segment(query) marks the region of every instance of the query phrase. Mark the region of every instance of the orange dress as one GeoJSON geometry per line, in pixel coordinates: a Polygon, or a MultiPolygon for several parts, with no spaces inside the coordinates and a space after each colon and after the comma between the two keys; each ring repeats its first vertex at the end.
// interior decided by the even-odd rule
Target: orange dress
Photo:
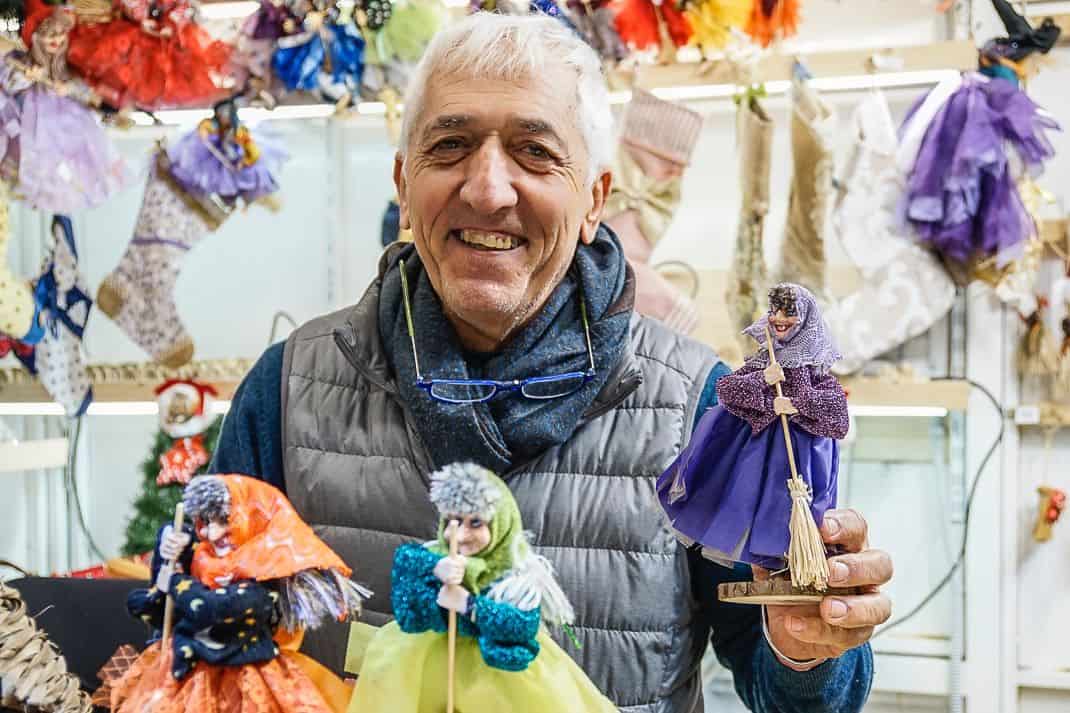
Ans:
{"type": "MultiPolygon", "coordinates": [[[[347,578],[352,572],[304,523],[280,491],[261,481],[243,476],[218,476],[225,479],[230,498],[229,532],[233,547],[228,555],[219,558],[210,545],[196,545],[190,570],[197,587],[188,576],[172,580],[172,595],[176,600],[174,645],[162,650],[159,642],[150,646],[113,686],[110,705],[115,713],[344,713],[353,689],[320,664],[298,652],[304,632],[290,633],[278,626],[264,661],[234,665],[214,664],[197,659],[183,676],[175,678],[174,656],[180,652],[187,661],[195,657],[182,643],[201,641],[208,630],[198,630],[203,622],[183,628],[181,612],[189,612],[191,623],[199,612],[208,611],[217,604],[189,598],[196,596],[233,595],[235,591],[252,590],[252,582],[270,584],[308,570],[329,570],[347,578]]],[[[234,636],[247,637],[253,629],[235,629],[243,625],[228,618],[219,624],[234,636]]],[[[263,610],[246,609],[246,624],[261,626],[265,620],[263,610]]],[[[233,646],[234,642],[208,642],[214,647],[233,646]]],[[[149,589],[148,599],[161,599],[159,593],[149,589]]]]}

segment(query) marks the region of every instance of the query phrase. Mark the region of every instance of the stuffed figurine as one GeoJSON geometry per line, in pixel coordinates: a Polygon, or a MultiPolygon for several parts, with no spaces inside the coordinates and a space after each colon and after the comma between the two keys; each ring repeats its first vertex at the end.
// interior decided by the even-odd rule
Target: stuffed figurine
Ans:
{"type": "Polygon", "coordinates": [[[186,0],[116,0],[114,17],[111,21],[79,24],[71,36],[70,63],[109,104],[117,108],[136,107],[151,111],[167,108],[203,106],[219,99],[226,91],[222,86],[222,79],[228,72],[232,49],[229,45],[215,40],[195,21],[193,6],[186,0]]]}
{"type": "Polygon", "coordinates": [[[100,205],[123,186],[127,177],[126,166],[90,108],[100,105],[100,97],[72,75],[67,63],[69,38],[75,25],[74,13],[64,6],[56,7],[32,0],[27,5],[27,20],[23,27],[23,37],[29,52],[11,51],[0,61],[0,173],[4,181],[12,186],[15,195],[40,211],[67,214],[100,205]]]}
{"type": "MultiPolygon", "coordinates": [[[[514,713],[554,711],[608,712],[617,710],[548,634],[544,623],[567,628],[574,615],[570,603],[556,581],[549,561],[533,552],[523,528],[517,504],[505,483],[486,468],[469,463],[448,465],[431,476],[430,498],[440,513],[437,540],[424,544],[404,544],[395,552],[391,597],[395,621],[383,627],[366,646],[350,713],[438,713],[445,710],[450,686],[457,711],[510,711],[514,713]],[[449,617],[456,620],[455,652],[450,652],[449,617]],[[448,679],[448,660],[455,656],[454,681],[448,679]]],[[[348,659],[356,658],[352,642],[348,659]]]]}
{"type": "Polygon", "coordinates": [[[239,198],[249,204],[275,193],[279,189],[276,177],[282,165],[289,157],[285,150],[270,137],[261,132],[254,133],[239,121],[237,107],[232,98],[217,104],[213,110],[213,116],[200,122],[195,130],[184,135],[168,149],[171,176],[190,194],[197,197],[216,197],[227,207],[233,207],[239,198]]]}
{"type": "Polygon", "coordinates": [[[364,66],[364,40],[354,22],[344,19],[335,5],[318,0],[312,0],[313,9],[303,15],[302,30],[278,39],[272,59],[272,67],[276,76],[289,92],[302,91],[317,92],[330,101],[346,104],[359,92],[364,66]]]}
{"type": "Polygon", "coordinates": [[[183,528],[164,527],[151,566],[156,586],[130,593],[127,609],[163,633],[112,686],[111,709],[120,713],[244,713],[248,711],[278,711],[284,713],[340,713],[349,702],[350,688],[313,660],[297,652],[305,631],[328,618],[343,620],[356,616],[369,593],[350,580],[351,569],[311,531],[280,491],[265,482],[241,475],[205,475],[193,479],[183,495],[184,510],[193,520],[196,544],[183,528]],[[168,636],[165,612],[167,596],[173,599],[173,628],[168,636]]]}
{"type": "Polygon", "coordinates": [[[788,568],[797,587],[823,590],[827,582],[827,565],[817,528],[827,510],[835,507],[839,448],[837,441],[846,437],[849,421],[845,391],[828,370],[839,357],[812,293],[798,285],[780,283],[769,292],[769,312],[744,332],[758,344],[758,350],[741,368],[717,381],[718,406],[703,415],[688,446],[658,480],[658,497],[674,529],[686,544],[699,543],[708,558],[724,563],[743,562],[775,572],[788,568]],[[796,554],[810,559],[796,566],[796,554]]]}

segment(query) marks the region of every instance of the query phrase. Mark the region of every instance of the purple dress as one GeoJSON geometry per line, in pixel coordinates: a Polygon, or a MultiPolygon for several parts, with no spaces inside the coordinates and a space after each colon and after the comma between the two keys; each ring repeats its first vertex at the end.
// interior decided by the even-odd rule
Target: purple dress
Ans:
{"type": "MultiPolygon", "coordinates": [[[[710,557],[723,562],[745,562],[776,571],[784,568],[789,542],[789,523],[792,504],[787,485],[791,475],[780,419],[773,411],[775,388],[765,384],[762,359],[756,358],[717,382],[719,405],[703,415],[687,447],[657,481],[658,497],[675,530],[687,540],[702,544],[710,557]]],[[[785,379],[781,387],[799,412],[788,419],[798,471],[814,493],[810,511],[819,524],[826,510],[835,507],[839,449],[837,441],[846,435],[848,424],[846,396],[837,379],[811,366],[784,369],[785,379]]]]}
{"type": "Polygon", "coordinates": [[[1035,226],[1018,193],[1013,167],[1015,154],[1028,175],[1037,176],[1055,152],[1044,131],[1058,129],[1058,124],[1038,107],[1014,82],[973,73],[964,75],[961,87],[950,97],[928,127],[907,184],[901,211],[920,239],[951,260],[961,263],[997,255],[1001,265],[1014,258],[1020,245],[1035,232],[1035,226]]]}
{"type": "Polygon", "coordinates": [[[39,83],[32,82],[11,60],[26,65],[32,64],[30,58],[22,52],[14,52],[0,61],[0,151],[3,179],[13,186],[17,195],[39,211],[69,214],[100,205],[123,186],[128,177],[126,165],[92,111],[84,105],[90,94],[85,85],[75,81],[65,82],[70,95],[63,96],[39,83]]]}
{"type": "Polygon", "coordinates": [[[189,192],[199,195],[216,195],[230,204],[239,198],[249,203],[278,191],[276,176],[282,165],[290,156],[272,137],[259,132],[254,136],[246,127],[240,126],[231,138],[223,139],[213,119],[206,119],[194,130],[186,134],[168,149],[172,176],[189,192]]]}

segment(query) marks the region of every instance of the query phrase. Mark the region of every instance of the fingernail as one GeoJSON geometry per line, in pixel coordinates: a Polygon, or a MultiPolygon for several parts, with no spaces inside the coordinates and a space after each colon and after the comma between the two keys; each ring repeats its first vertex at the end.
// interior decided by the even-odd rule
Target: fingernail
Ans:
{"type": "Polygon", "coordinates": [[[834,518],[826,518],[823,523],[826,531],[830,536],[835,536],[839,534],[841,529],[840,523],[834,518]]]}
{"type": "Polygon", "coordinates": [[[828,614],[831,619],[841,619],[845,617],[848,611],[848,606],[842,600],[834,599],[830,601],[828,608],[828,614]]]}
{"type": "Polygon", "coordinates": [[[849,576],[849,568],[844,562],[832,562],[830,565],[830,581],[842,583],[847,581],[849,576]]]}
{"type": "Polygon", "coordinates": [[[786,626],[789,632],[797,634],[803,632],[805,625],[802,619],[794,616],[789,616],[786,620],[786,626]]]}

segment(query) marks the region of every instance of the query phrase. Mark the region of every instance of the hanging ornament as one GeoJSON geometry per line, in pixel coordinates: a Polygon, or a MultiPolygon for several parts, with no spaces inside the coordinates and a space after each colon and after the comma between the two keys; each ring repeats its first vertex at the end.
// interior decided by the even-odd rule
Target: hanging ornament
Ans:
{"type": "Polygon", "coordinates": [[[754,0],[749,20],[744,31],[763,47],[768,47],[775,40],[790,37],[796,34],[799,20],[799,0],[754,0]]]}
{"type": "Polygon", "coordinates": [[[1054,525],[1061,516],[1066,504],[1066,493],[1059,489],[1047,486],[1043,486],[1037,489],[1039,497],[1039,504],[1037,518],[1033,532],[1034,540],[1038,542],[1046,542],[1051,539],[1054,525]]]}
{"type": "Polygon", "coordinates": [[[213,386],[189,380],[168,380],[156,389],[161,431],[175,439],[170,449],[159,457],[160,471],[156,482],[159,487],[172,484],[186,485],[196,472],[208,463],[210,457],[204,442],[204,432],[215,418],[209,412],[212,397],[218,396],[213,386]]]}

